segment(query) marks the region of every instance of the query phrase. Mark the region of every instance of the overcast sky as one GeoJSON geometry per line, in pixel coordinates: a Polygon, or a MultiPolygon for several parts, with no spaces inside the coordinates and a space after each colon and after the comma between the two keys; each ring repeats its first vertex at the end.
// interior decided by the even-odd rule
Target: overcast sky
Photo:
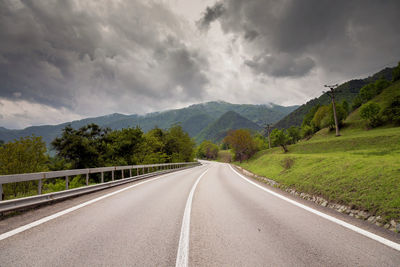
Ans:
{"type": "Polygon", "coordinates": [[[266,104],[271,102],[282,105],[301,104],[310,99],[320,95],[324,84],[340,82],[374,73],[385,66],[394,66],[400,59],[400,1],[390,1],[346,0],[342,1],[320,0],[309,1],[225,0],[167,0],[153,1],[113,0],[73,1],[33,0],[29,1],[11,0],[0,0],[0,126],[11,128],[21,128],[32,125],[54,124],[81,118],[103,115],[118,112],[128,114],[149,112],[182,107],[192,104],[213,100],[223,100],[234,103],[266,104]]]}

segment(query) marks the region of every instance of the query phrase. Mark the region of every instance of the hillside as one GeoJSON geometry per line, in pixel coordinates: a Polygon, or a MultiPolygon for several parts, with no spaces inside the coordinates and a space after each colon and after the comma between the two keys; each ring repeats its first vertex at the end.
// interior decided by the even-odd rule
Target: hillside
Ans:
{"type": "MultiPolygon", "coordinates": [[[[387,80],[392,80],[392,72],[394,68],[386,68],[367,78],[363,79],[359,79],[351,80],[342,84],[338,88],[338,92],[336,98],[338,102],[345,100],[351,105],[351,104],[363,86],[380,78],[383,77],[387,80]]],[[[276,128],[288,128],[291,126],[301,126],[304,116],[310,111],[312,107],[318,104],[323,105],[327,105],[331,103],[330,97],[326,94],[322,94],[320,97],[313,99],[302,105],[279,121],[273,126],[276,128]]]]}
{"type": "MultiPolygon", "coordinates": [[[[387,125],[367,131],[366,123],[359,116],[359,110],[355,110],[346,120],[346,127],[341,130],[341,137],[335,137],[334,131],[323,129],[317,133],[308,141],[303,140],[296,144],[289,146],[289,153],[283,153],[281,148],[275,148],[259,152],[256,156],[241,166],[255,173],[272,179],[278,182],[284,187],[294,188],[298,191],[323,197],[331,203],[343,204],[372,214],[381,216],[386,224],[391,220],[400,221],[400,188],[399,184],[400,178],[400,127],[394,127],[387,125]]],[[[383,108],[387,106],[394,97],[400,95],[400,81],[383,90],[381,94],[370,100],[378,104],[383,108]]]]}
{"type": "Polygon", "coordinates": [[[272,104],[268,105],[233,104],[221,101],[217,101],[193,105],[185,108],[160,112],[151,113],[144,115],[132,115],[114,114],[74,121],[56,125],[33,126],[20,130],[9,130],[0,126],[0,140],[9,141],[18,138],[32,135],[41,136],[48,145],[56,136],[60,134],[62,129],[69,124],[75,129],[90,123],[95,123],[103,127],[109,127],[113,129],[118,129],[137,126],[140,126],[145,132],[157,126],[164,129],[168,128],[174,124],[180,123],[185,131],[186,131],[193,137],[199,134],[205,128],[216,120],[225,113],[229,111],[234,111],[249,120],[260,125],[267,123],[274,123],[296,109],[299,106],[294,106],[286,107],[272,104]]]}
{"type": "Polygon", "coordinates": [[[233,111],[229,111],[224,114],[217,120],[208,126],[198,134],[195,139],[198,144],[204,140],[208,140],[214,142],[220,142],[226,135],[229,130],[234,130],[243,128],[251,130],[258,131],[262,129],[262,127],[233,111]]]}

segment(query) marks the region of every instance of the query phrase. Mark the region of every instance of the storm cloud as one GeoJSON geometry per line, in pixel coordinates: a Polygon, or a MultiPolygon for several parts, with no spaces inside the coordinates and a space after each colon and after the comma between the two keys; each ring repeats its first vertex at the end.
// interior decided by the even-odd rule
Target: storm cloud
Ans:
{"type": "Polygon", "coordinates": [[[208,81],[204,73],[207,69],[207,58],[185,44],[184,35],[184,25],[167,9],[162,4],[152,3],[146,4],[134,1],[84,1],[38,1],[0,1],[0,34],[0,97],[7,99],[21,99],[56,107],[74,108],[82,98],[94,96],[91,100],[112,99],[119,97],[133,101],[139,99],[143,105],[158,97],[166,100],[183,101],[201,96],[208,81]]]}
{"type": "Polygon", "coordinates": [[[281,1],[255,0],[244,1],[238,0],[223,0],[207,8],[200,21],[202,25],[207,25],[218,20],[225,34],[232,33],[241,37],[244,45],[248,47],[248,57],[244,63],[257,73],[275,77],[283,77],[302,76],[306,75],[316,66],[326,71],[330,71],[342,74],[354,74],[354,68],[359,72],[367,71],[375,64],[387,63],[400,57],[400,50],[398,46],[400,39],[400,27],[398,23],[398,17],[400,13],[400,2],[395,0],[391,1],[351,1],[343,0],[339,1],[319,0],[293,1],[295,0],[281,1]]]}

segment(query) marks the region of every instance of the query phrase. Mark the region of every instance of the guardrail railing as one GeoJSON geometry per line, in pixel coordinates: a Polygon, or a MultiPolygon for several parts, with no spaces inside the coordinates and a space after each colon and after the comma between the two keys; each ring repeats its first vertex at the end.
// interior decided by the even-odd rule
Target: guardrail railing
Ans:
{"type": "Polygon", "coordinates": [[[114,181],[115,177],[115,172],[120,170],[121,174],[121,178],[124,179],[127,171],[129,171],[129,177],[132,177],[132,170],[136,170],[136,176],[139,176],[145,174],[147,168],[147,174],[151,171],[156,171],[174,169],[191,166],[192,165],[198,165],[198,162],[185,162],[183,163],[168,163],[158,164],[138,165],[122,166],[104,167],[96,168],[78,169],[46,172],[28,173],[21,174],[3,175],[0,176],[0,201],[4,200],[3,199],[3,184],[13,183],[17,182],[34,181],[38,181],[38,195],[42,195],[43,180],[48,179],[65,177],[65,189],[68,190],[69,188],[69,177],[79,175],[86,175],[86,185],[89,185],[90,174],[101,173],[101,180],[100,184],[104,183],[104,172],[111,172],[111,181],[114,181]]]}

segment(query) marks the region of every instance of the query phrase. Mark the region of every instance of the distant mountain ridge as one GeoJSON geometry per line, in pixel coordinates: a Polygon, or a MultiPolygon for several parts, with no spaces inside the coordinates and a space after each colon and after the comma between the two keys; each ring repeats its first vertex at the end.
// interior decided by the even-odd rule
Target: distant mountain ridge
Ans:
{"type": "MultiPolygon", "coordinates": [[[[116,113],[108,115],[90,118],[54,125],[34,126],[19,130],[10,130],[0,126],[0,139],[6,142],[15,139],[26,136],[34,135],[43,137],[44,141],[48,144],[61,133],[62,129],[69,124],[74,128],[78,128],[91,123],[95,123],[102,127],[109,127],[113,129],[118,129],[139,126],[146,132],[155,127],[166,129],[178,123],[188,132],[191,137],[195,137],[205,128],[217,120],[224,114],[229,111],[233,111],[261,127],[266,123],[274,123],[282,118],[297,108],[299,106],[292,106],[286,107],[273,104],[265,105],[237,104],[233,104],[222,101],[213,101],[189,106],[184,108],[151,113],[144,115],[127,115],[116,113]]],[[[200,139],[195,139],[201,141],[200,139]]]]}
{"type": "MultiPolygon", "coordinates": [[[[344,100],[346,100],[350,106],[353,100],[358,94],[361,88],[367,84],[375,81],[382,77],[390,81],[392,80],[392,72],[394,68],[386,68],[365,79],[354,79],[349,81],[342,84],[337,88],[338,92],[336,95],[336,101],[341,102],[344,100]]],[[[292,126],[301,126],[304,116],[310,111],[312,107],[318,104],[323,105],[327,105],[331,103],[330,97],[325,93],[319,97],[313,99],[302,105],[279,121],[272,127],[277,128],[284,128],[286,129],[292,126]]]]}
{"type": "Polygon", "coordinates": [[[203,140],[208,140],[217,143],[221,141],[225,137],[229,130],[243,129],[247,129],[255,131],[259,131],[263,128],[259,125],[233,111],[228,111],[222,115],[219,119],[209,125],[198,134],[195,138],[196,141],[199,142],[203,140]]]}

